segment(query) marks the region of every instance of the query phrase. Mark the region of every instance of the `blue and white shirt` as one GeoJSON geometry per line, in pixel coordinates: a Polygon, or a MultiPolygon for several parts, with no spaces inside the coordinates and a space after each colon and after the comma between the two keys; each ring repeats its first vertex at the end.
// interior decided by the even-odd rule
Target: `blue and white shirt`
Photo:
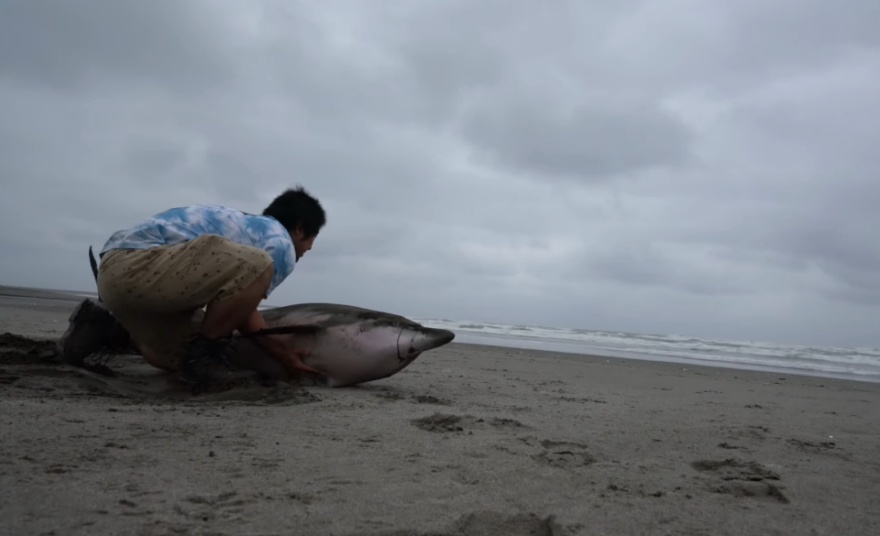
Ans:
{"type": "Polygon", "coordinates": [[[101,249],[101,254],[113,249],[141,249],[164,245],[172,245],[189,240],[203,234],[217,234],[237,243],[262,249],[269,253],[274,262],[274,272],[267,296],[294,270],[296,259],[295,250],[290,235],[283,225],[272,217],[248,214],[234,209],[216,205],[193,205],[185,207],[174,208],[158,214],[133,227],[115,232],[101,249]]]}

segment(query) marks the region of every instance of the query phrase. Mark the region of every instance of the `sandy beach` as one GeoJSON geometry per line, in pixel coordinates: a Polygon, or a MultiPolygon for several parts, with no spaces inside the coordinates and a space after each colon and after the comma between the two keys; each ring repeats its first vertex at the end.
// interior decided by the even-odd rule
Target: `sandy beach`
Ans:
{"type": "Polygon", "coordinates": [[[56,363],[51,344],[37,342],[60,337],[75,301],[48,293],[38,299],[8,295],[0,299],[0,334],[5,334],[0,345],[0,520],[0,533],[11,535],[395,535],[880,535],[880,384],[853,381],[459,344],[428,352],[400,374],[372,384],[340,390],[311,385],[242,388],[225,394],[175,397],[155,387],[164,381],[136,358],[118,357],[109,364],[119,375],[112,379],[56,363]]]}

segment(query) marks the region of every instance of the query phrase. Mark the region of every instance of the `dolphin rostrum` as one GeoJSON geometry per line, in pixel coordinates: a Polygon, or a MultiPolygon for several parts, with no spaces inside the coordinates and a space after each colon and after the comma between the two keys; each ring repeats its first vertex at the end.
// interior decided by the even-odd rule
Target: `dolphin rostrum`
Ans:
{"type": "MultiPolygon", "coordinates": [[[[342,387],[386,378],[400,372],[424,352],[450,343],[456,337],[452,331],[426,327],[402,316],[348,305],[324,303],[306,303],[266,309],[261,312],[268,328],[246,335],[236,334],[228,340],[231,364],[237,368],[256,371],[266,379],[289,380],[287,370],[254,342],[255,338],[270,334],[290,339],[291,347],[309,352],[303,361],[308,365],[322,372],[327,386],[342,387]]],[[[97,281],[97,265],[90,247],[89,254],[93,273],[97,281]]],[[[195,330],[204,312],[198,309],[193,319],[195,330]]]]}

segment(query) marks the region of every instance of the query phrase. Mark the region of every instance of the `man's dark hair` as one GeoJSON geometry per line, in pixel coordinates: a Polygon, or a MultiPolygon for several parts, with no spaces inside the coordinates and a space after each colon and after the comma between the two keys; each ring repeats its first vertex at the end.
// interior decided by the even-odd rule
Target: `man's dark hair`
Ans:
{"type": "Polygon", "coordinates": [[[272,217],[279,221],[284,227],[293,232],[301,225],[307,239],[316,236],[321,229],[326,223],[326,214],[319,201],[311,195],[300,185],[295,188],[288,189],[273,200],[263,211],[263,215],[272,217]]]}

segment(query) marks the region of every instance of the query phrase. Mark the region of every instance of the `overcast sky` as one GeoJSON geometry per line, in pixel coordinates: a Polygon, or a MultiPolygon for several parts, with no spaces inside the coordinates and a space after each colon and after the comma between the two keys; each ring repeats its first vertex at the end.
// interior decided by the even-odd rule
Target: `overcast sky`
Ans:
{"type": "Polygon", "coordinates": [[[285,187],[301,184],[321,199],[328,212],[328,226],[269,302],[331,301],[426,317],[818,344],[880,346],[880,3],[876,0],[568,0],[428,0],[405,2],[250,0],[5,0],[0,7],[0,284],[94,290],[86,249],[99,249],[112,233],[169,207],[214,202],[257,213],[285,187]]]}

